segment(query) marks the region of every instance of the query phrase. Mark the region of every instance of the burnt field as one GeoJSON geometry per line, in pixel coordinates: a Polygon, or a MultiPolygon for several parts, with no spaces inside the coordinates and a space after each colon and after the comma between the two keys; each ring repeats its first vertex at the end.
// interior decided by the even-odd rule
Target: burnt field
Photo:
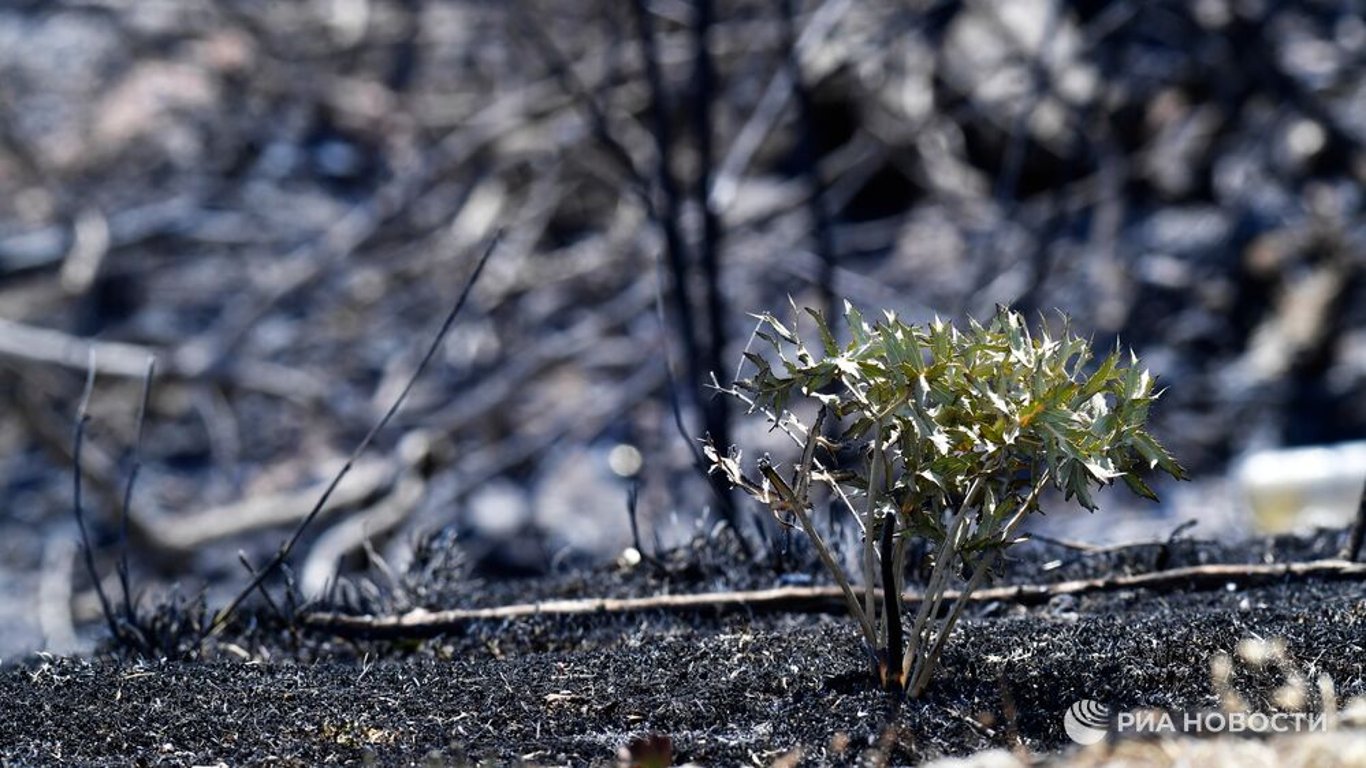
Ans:
{"type": "MultiPolygon", "coordinates": [[[[1252,707],[1345,712],[1336,737],[1353,744],[1348,704],[1362,690],[1360,578],[1338,526],[1274,539],[1254,529],[1236,468],[1255,449],[1336,444],[1366,435],[1366,300],[1362,183],[1366,176],[1366,26],[1358,9],[1336,3],[1020,2],[452,2],[365,0],[219,3],[16,2],[0,7],[0,654],[0,759],[19,764],[426,762],[603,763],[648,733],[665,736],[675,764],[909,763],[1000,747],[1020,759],[1069,753],[1062,713],[1083,697],[1124,709],[1220,710],[1235,687],[1252,707]],[[1190,483],[1151,479],[1161,503],[1104,490],[1092,515],[1054,493],[965,613],[926,695],[898,704],[879,691],[837,590],[801,531],[704,471],[702,435],[791,467],[801,450],[715,387],[728,387],[754,343],[755,314],[811,306],[837,319],[846,300],[874,319],[889,309],[907,322],[985,320],[1007,305],[1040,327],[1066,322],[1100,351],[1132,347],[1163,388],[1147,427],[1190,473],[1190,483]],[[1238,656],[1248,638],[1284,642],[1284,667],[1238,656]],[[1294,708],[1276,693],[1293,676],[1304,688],[1294,708]]],[[[821,505],[814,517],[845,556],[860,549],[857,526],[821,505]]],[[[928,570],[903,573],[913,607],[928,570]]]]}

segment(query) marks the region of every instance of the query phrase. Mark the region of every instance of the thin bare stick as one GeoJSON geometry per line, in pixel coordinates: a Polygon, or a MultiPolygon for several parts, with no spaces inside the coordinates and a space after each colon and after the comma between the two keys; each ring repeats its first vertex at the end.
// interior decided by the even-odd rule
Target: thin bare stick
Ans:
{"type": "Polygon", "coordinates": [[[83,508],[81,458],[85,429],[89,419],[88,410],[96,377],[96,358],[92,348],[89,358],[87,375],[83,393],[78,407],[73,440],[73,508],[81,540],[85,565],[100,603],[101,610],[112,636],[117,639],[120,635],[111,606],[95,565],[92,546],[83,508]]]}
{"type": "Polygon", "coordinates": [[[632,480],[627,490],[627,510],[633,545],[635,551],[645,557],[643,546],[640,538],[638,520],[638,509],[640,482],[638,478],[632,480]]]}
{"type": "Polygon", "coordinates": [[[132,595],[130,587],[128,553],[128,535],[129,515],[135,484],[142,465],[141,454],[141,447],[150,396],[151,386],[155,371],[155,357],[149,357],[147,361],[139,406],[136,419],[135,437],[132,449],[132,462],[124,490],[120,514],[120,558],[118,566],[118,574],[124,601],[124,618],[130,624],[135,624],[132,595]]]}
{"type": "Polygon", "coordinates": [[[672,126],[669,116],[669,99],[658,57],[653,14],[645,0],[633,0],[631,7],[634,13],[637,42],[643,61],[647,84],[650,90],[649,111],[651,132],[655,145],[655,182],[660,192],[662,206],[655,218],[664,240],[664,250],[672,281],[670,294],[677,321],[677,330],[684,349],[683,371],[690,401],[702,407],[703,378],[699,368],[702,361],[702,350],[698,337],[699,326],[693,314],[694,307],[689,282],[689,257],[686,242],[680,227],[683,208],[683,198],[672,169],[675,147],[672,126]]]}
{"type": "Polygon", "coordinates": [[[323,509],[331,495],[375,437],[389,422],[403,404],[416,382],[441,346],[471,294],[473,288],[489,259],[497,248],[502,235],[500,230],[490,238],[458,298],[446,316],[440,328],[406,384],[388,409],[363,438],[310,511],[299,523],[292,534],[269,561],[252,578],[248,585],[234,597],[227,607],[218,613],[202,635],[201,640],[222,628],[245,599],[263,583],[265,579],[285,562],[306,530],[323,509]]]}
{"type": "MultiPolygon", "coordinates": [[[[258,585],[259,592],[271,610],[286,624],[291,623],[263,585],[258,585]]],[[[250,562],[245,551],[239,549],[238,554],[238,561],[252,578],[256,577],[258,572],[250,562]]]]}
{"type": "MultiPolygon", "coordinates": [[[[761,462],[760,470],[784,503],[789,506],[812,543],[827,570],[838,583],[850,614],[858,623],[870,648],[876,648],[876,633],[870,616],[864,611],[850,582],[808,514],[806,499],[798,499],[769,463],[761,462]]],[[[809,438],[814,441],[817,435],[813,429],[809,438]]]]}
{"type": "MultiPolygon", "coordinates": [[[[848,609],[847,592],[840,586],[786,587],[754,591],[663,595],[635,598],[598,598],[563,600],[431,612],[420,608],[397,615],[347,615],[323,612],[304,614],[298,618],[303,628],[351,636],[378,637],[418,637],[457,632],[476,622],[504,622],[541,616],[558,617],[659,612],[679,613],[702,612],[713,614],[775,612],[833,613],[848,609]]],[[[1043,584],[1026,584],[982,589],[968,595],[950,589],[945,597],[976,602],[1009,602],[1026,606],[1043,605],[1056,596],[1139,589],[1161,592],[1194,589],[1221,589],[1230,584],[1246,587],[1289,579],[1366,580],[1366,565],[1333,559],[1291,563],[1259,564],[1209,564],[1148,573],[1043,584]]],[[[925,601],[924,594],[905,594],[902,598],[907,605],[925,601]]]]}
{"type": "MultiPolygon", "coordinates": [[[[870,617],[875,616],[874,610],[875,572],[877,556],[876,543],[874,542],[875,518],[878,503],[882,494],[886,476],[884,464],[883,432],[884,428],[883,422],[879,419],[876,425],[864,518],[864,526],[862,563],[865,594],[865,610],[870,617]]],[[[819,433],[818,427],[813,427],[811,439],[814,441],[819,433]]]]}

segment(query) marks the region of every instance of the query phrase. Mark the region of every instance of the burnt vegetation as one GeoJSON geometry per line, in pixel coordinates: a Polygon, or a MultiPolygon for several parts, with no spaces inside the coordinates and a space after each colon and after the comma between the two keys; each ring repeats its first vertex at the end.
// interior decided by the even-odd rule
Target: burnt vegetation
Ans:
{"type": "MultiPolygon", "coordinates": [[[[772,0],[265,3],[225,0],[194,4],[8,3],[0,15],[0,530],[0,656],[98,646],[94,661],[35,659],[0,674],[6,699],[61,710],[45,724],[0,717],[0,758],[55,760],[63,719],[119,733],[114,716],[79,704],[130,681],[132,712],[172,689],[185,712],[200,711],[195,682],[271,697],[280,681],[234,662],[320,661],[319,687],[336,692],[355,679],[464,713],[441,723],[372,708],[361,694],[273,710],[259,733],[229,717],[256,746],[222,752],[213,726],[175,730],[181,753],[148,730],[62,753],[88,762],[266,760],[268,721],[310,723],[281,740],[277,757],[301,763],[372,757],[564,762],[639,759],[774,762],[795,751],[817,762],[908,761],[991,746],[1030,751],[1066,746],[1057,712],[1081,696],[1152,707],[1216,707],[1207,659],[1251,634],[1281,637],[1349,696],[1366,694],[1355,643],[1362,530],[1245,541],[1225,520],[1179,525],[1195,509],[1236,503],[1219,477],[1251,446],[1322,444],[1366,435],[1366,280],[1362,280],[1366,24],[1340,3],[772,0]],[[844,314],[843,300],[909,323],[1062,316],[1098,349],[1132,346],[1167,388],[1147,427],[1196,480],[1109,546],[1016,532],[957,562],[908,541],[910,507],[880,523],[823,498],[794,536],[791,499],[774,499],[772,476],[791,486],[821,448],[834,486],[863,458],[811,411],[799,446],[738,416],[734,364],[755,339],[750,313],[791,304],[818,310],[838,351],[864,330],[844,314]],[[874,622],[886,584],[912,615],[882,608],[884,657],[927,645],[948,681],[875,672],[832,619],[849,597],[821,566],[865,553],[856,596],[874,622]],[[767,460],[759,505],[712,468],[734,443],[767,460]],[[480,708],[534,701],[548,712],[544,734],[528,715],[493,728],[480,708]]],[[[1066,514],[1062,496],[1023,483],[1019,464],[1004,482],[1032,512],[1066,514]]],[[[1092,472],[1170,498],[1137,461],[1092,472]]],[[[1121,528],[1139,502],[1107,494],[1098,513],[1121,528]]],[[[1084,383],[1105,356],[1068,372],[1084,383]]]]}

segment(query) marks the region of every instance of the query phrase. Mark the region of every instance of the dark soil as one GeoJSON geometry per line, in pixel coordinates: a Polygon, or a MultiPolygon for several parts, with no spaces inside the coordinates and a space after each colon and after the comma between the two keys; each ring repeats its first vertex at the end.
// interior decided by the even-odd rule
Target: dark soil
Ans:
{"type": "MultiPolygon", "coordinates": [[[[852,626],[841,617],[800,615],[729,617],[644,615],[568,620],[541,618],[427,641],[367,643],[303,637],[295,648],[270,647],[267,619],[242,636],[222,639],[208,661],[164,662],[35,658],[0,672],[0,754],[11,764],[316,764],[376,761],[380,764],[461,764],[466,761],[590,764],[609,763],[632,738],[656,732],[671,739],[675,763],[767,765],[796,750],[808,764],[852,764],[876,756],[898,765],[1001,745],[1045,754],[1069,747],[1060,719],[1067,706],[1080,698],[1177,711],[1218,707],[1210,661],[1247,638],[1284,639],[1298,673],[1311,681],[1328,674],[1342,699],[1366,693],[1366,669],[1361,652],[1366,601],[1358,582],[1290,582],[1255,588],[1157,594],[1137,591],[1105,593],[1031,609],[996,603],[979,607],[950,644],[935,685],[923,698],[897,706],[869,684],[866,662],[852,626]]],[[[1269,695],[1285,680],[1285,670],[1257,669],[1235,657],[1232,685],[1255,707],[1270,707],[1269,695]]],[[[661,584],[647,569],[587,574],[578,589],[522,583],[519,594],[572,594],[642,581],[661,584]]],[[[1333,542],[1324,538],[1255,543],[1219,548],[1225,562],[1273,557],[1333,542]]],[[[1055,558],[1053,548],[1028,545],[1015,565],[1016,575],[1055,558]]],[[[1123,568],[1111,557],[1092,559],[1091,570],[1123,568]]]]}
{"type": "MultiPolygon", "coordinates": [[[[756,564],[708,537],[630,569],[593,568],[639,540],[673,546],[715,523],[717,507],[674,420],[721,438],[703,372],[731,373],[756,311],[848,300],[913,321],[988,315],[998,303],[1050,318],[1059,309],[1100,346],[1133,346],[1167,389],[1152,428],[1197,480],[1143,519],[1105,502],[1106,541],[1161,535],[1194,518],[1204,538],[1247,528],[1228,483],[1234,460],[1259,446],[1328,444],[1366,434],[1366,194],[1366,30],[1351,3],[1168,2],[966,3],[719,2],[711,44],[691,44],[689,2],[430,2],[272,3],[219,0],[200,3],[0,2],[0,386],[0,656],[13,663],[0,669],[0,765],[380,762],[606,763],[639,734],[667,735],[677,763],[766,765],[797,749],[809,764],[918,760],[1000,744],[1046,755],[1067,747],[1060,713],[1081,696],[1128,706],[1215,707],[1210,661],[1247,637],[1284,638],[1309,684],[1327,673],[1343,698],[1364,693],[1360,584],[1298,581],[1223,591],[1098,593],[1037,606],[977,604],[951,644],[934,689],[898,709],[871,688],[855,628],[838,615],[644,615],[473,625],[457,636],[384,642],[318,637],[294,627],[278,579],[269,585],[279,607],[251,606],[205,650],[195,643],[196,602],[156,600],[169,583],[217,610],[248,580],[237,555],[261,566],[297,520],[267,520],[179,545],[164,532],[236,515],[242,502],[279,504],[330,478],[404,381],[484,244],[501,230],[503,243],[442,351],[364,458],[383,462],[395,479],[305,530],[290,564],[345,576],[324,607],[355,613],[504,605],[541,599],[694,593],[822,582],[806,553],[756,564]],[[94,583],[113,584],[124,551],[161,655],[25,656],[83,652],[100,619],[94,583]],[[661,217],[666,182],[699,187],[703,136],[711,136],[720,244],[695,200],[661,217]],[[423,482],[422,499],[339,554],[325,546],[329,534],[384,512],[402,479],[423,482]],[[92,348],[101,351],[83,458],[75,462],[71,434],[92,348]],[[73,463],[82,465],[93,567],[78,557],[71,499],[73,463]],[[652,135],[654,87],[678,121],[674,147],[652,135]],[[652,76],[632,8],[650,10],[660,72],[652,76]],[[795,61],[796,84],[775,114],[762,96],[795,61]],[[136,418],[145,355],[159,362],[145,421],[136,418]],[[358,575],[375,553],[411,567],[406,576],[358,575]],[[718,82],[705,88],[697,51],[711,51],[718,82]],[[714,111],[709,132],[686,125],[702,104],[714,111]],[[633,470],[611,464],[618,448],[641,460],[633,470]],[[413,550],[409,543],[431,529],[452,532],[413,550]],[[627,488],[640,492],[627,528],[627,488]],[[694,268],[670,273],[669,254],[694,268]]],[[[1178,541],[1095,556],[1034,544],[1013,554],[1004,583],[1042,583],[1200,564],[1305,561],[1337,551],[1337,535],[1272,542],[1178,541]]],[[[731,434],[750,457],[793,448],[737,413],[731,434]]],[[[1255,704],[1281,683],[1276,671],[1239,669],[1234,681],[1255,704]]],[[[738,517],[753,539],[782,537],[763,512],[738,517]]]]}

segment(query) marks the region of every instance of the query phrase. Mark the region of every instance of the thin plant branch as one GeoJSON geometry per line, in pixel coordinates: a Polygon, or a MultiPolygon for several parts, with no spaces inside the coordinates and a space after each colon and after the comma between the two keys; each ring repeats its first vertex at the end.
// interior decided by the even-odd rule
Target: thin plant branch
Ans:
{"type": "Polygon", "coordinates": [[[903,660],[902,680],[911,678],[912,665],[917,664],[930,632],[929,623],[937,613],[948,592],[946,585],[951,561],[956,548],[956,537],[969,509],[975,504],[983,486],[982,478],[977,478],[967,491],[962,502],[947,528],[928,581],[924,590],[932,599],[922,601],[910,632],[909,646],[903,660]]]}
{"type": "Polygon", "coordinates": [[[810,539],[827,570],[838,583],[850,614],[856,619],[870,648],[876,647],[877,634],[872,622],[873,614],[871,605],[866,609],[860,605],[858,598],[848,577],[815,525],[809,513],[810,503],[806,495],[815,449],[827,411],[821,408],[813,425],[809,430],[801,466],[798,467],[796,484],[800,492],[794,490],[777,473],[770,463],[761,460],[759,468],[770,491],[777,495],[776,508],[790,510],[797,518],[803,530],[810,539]]]}
{"type": "MultiPolygon", "coordinates": [[[[942,623],[938,631],[933,645],[924,657],[916,661],[917,667],[911,677],[908,688],[912,696],[918,696],[928,685],[943,649],[967,603],[967,597],[976,591],[999,556],[1001,549],[993,547],[982,556],[959,597],[955,598],[949,615],[942,623]]],[[[1050,478],[1049,470],[1044,470],[1039,477],[1029,495],[1021,505],[1021,513],[1017,513],[997,536],[1000,544],[1008,544],[1013,538],[1024,517],[1022,513],[1036,505],[1039,494],[1048,486],[1050,478]]]]}
{"type": "Polygon", "coordinates": [[[373,425],[329,484],[311,510],[299,523],[292,534],[282,545],[273,557],[252,577],[250,581],[209,624],[200,640],[222,629],[243,601],[265,581],[273,572],[284,564],[309,526],[322,511],[331,495],[376,436],[389,422],[398,411],[425,369],[441,346],[467,302],[474,286],[501,239],[501,232],[496,232],[489,240],[457,299],[407,382],[383,416],[373,425]]]}
{"type": "Polygon", "coordinates": [[[82,494],[82,474],[81,459],[86,427],[89,421],[88,411],[96,378],[97,363],[93,348],[90,353],[85,384],[77,412],[73,440],[73,509],[79,531],[85,566],[93,585],[100,604],[101,611],[113,638],[120,637],[118,624],[94,562],[93,548],[85,515],[82,494]]]}
{"type": "MultiPolygon", "coordinates": [[[[885,469],[883,447],[884,425],[880,419],[875,427],[864,520],[863,551],[862,561],[865,593],[865,612],[872,616],[874,611],[874,591],[876,587],[874,573],[876,544],[874,540],[875,518],[885,482],[885,469]]],[[[813,426],[811,439],[814,441],[820,432],[813,426]]]]}
{"type": "Polygon", "coordinates": [[[142,466],[141,448],[150,397],[150,393],[155,371],[155,357],[148,357],[136,419],[135,434],[132,450],[132,460],[122,499],[119,534],[120,550],[118,573],[124,601],[124,619],[130,624],[136,624],[130,585],[128,551],[129,553],[129,518],[135,484],[142,466]]]}

